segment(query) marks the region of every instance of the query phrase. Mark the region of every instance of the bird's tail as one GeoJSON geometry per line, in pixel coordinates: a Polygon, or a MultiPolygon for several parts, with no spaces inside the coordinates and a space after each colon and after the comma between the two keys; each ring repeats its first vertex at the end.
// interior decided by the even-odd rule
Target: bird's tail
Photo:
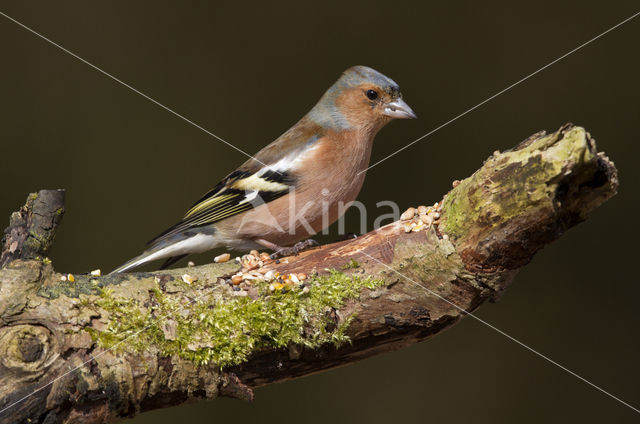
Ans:
{"type": "Polygon", "coordinates": [[[110,274],[120,273],[136,267],[155,259],[149,258],[157,252],[153,251],[146,251],[140,255],[131,259],[119,267],[110,272],[110,274]]]}
{"type": "Polygon", "coordinates": [[[162,244],[151,247],[140,255],[133,258],[111,272],[110,274],[113,274],[123,272],[139,266],[145,263],[161,259],[167,259],[159,269],[163,269],[171,265],[181,259],[189,253],[192,252],[185,252],[180,249],[175,248],[178,243],[174,243],[167,246],[162,244]]]}
{"type": "Polygon", "coordinates": [[[214,235],[201,233],[195,234],[183,234],[174,235],[171,239],[166,240],[162,240],[151,247],[140,255],[128,261],[111,272],[110,274],[123,272],[148,262],[166,258],[166,260],[161,269],[167,267],[188,254],[195,253],[200,253],[211,249],[220,245],[214,235]]]}

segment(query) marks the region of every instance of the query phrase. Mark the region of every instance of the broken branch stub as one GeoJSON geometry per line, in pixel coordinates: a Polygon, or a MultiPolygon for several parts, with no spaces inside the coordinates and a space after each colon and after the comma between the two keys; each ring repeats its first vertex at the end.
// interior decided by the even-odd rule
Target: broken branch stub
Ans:
{"type": "Polygon", "coordinates": [[[10,218],[10,224],[5,230],[2,242],[2,252],[0,256],[0,268],[15,259],[29,259],[37,257],[46,257],[53,242],[56,228],[63,216],[65,194],[65,190],[41,190],[37,193],[30,193],[25,204],[19,211],[13,213],[10,218]]]}

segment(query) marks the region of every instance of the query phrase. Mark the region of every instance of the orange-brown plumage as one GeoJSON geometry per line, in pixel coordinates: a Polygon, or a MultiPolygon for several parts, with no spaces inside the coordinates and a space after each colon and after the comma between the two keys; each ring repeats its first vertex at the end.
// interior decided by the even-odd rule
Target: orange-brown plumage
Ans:
{"type": "Polygon", "coordinates": [[[312,110],[286,132],[226,177],[190,209],[181,221],[150,242],[149,247],[143,254],[129,261],[113,272],[120,272],[152,260],[169,258],[168,262],[190,253],[197,253],[220,246],[243,249],[261,246],[277,250],[313,235],[337,220],[350,202],[355,200],[363,184],[371,153],[373,140],[378,131],[394,118],[415,118],[413,112],[404,101],[396,83],[371,68],[357,66],[348,69],[325,93],[312,110]]]}

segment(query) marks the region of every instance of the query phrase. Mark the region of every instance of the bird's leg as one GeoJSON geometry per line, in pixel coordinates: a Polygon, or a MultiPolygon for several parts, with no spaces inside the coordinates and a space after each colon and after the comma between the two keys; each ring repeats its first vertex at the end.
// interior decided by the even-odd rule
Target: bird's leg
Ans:
{"type": "Polygon", "coordinates": [[[270,255],[271,259],[275,259],[287,256],[294,256],[299,254],[299,253],[312,247],[319,246],[318,242],[312,239],[308,239],[297,243],[292,246],[286,247],[282,247],[263,239],[256,239],[255,242],[269,249],[274,251],[274,253],[270,255]]]}
{"type": "Polygon", "coordinates": [[[304,240],[297,243],[292,247],[295,251],[296,249],[296,254],[305,250],[315,247],[320,246],[320,244],[315,240],[310,238],[305,240],[304,240]]]}
{"type": "Polygon", "coordinates": [[[263,239],[254,239],[253,241],[258,244],[262,246],[275,252],[282,249],[282,247],[276,244],[263,239]]]}

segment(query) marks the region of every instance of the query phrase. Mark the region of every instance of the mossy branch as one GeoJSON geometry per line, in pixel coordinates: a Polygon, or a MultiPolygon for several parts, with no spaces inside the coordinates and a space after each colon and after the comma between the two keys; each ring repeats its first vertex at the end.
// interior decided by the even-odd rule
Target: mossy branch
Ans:
{"type": "Polygon", "coordinates": [[[3,244],[0,283],[0,422],[105,422],[155,408],[178,404],[190,399],[223,396],[251,399],[254,387],[317,372],[421,341],[447,328],[506,288],[517,270],[530,261],[535,252],[587,217],[589,212],[615,194],[618,186],[616,167],[602,154],[597,152],[593,139],[581,128],[569,124],[549,135],[537,133],[509,151],[492,155],[477,172],[457,185],[443,200],[440,224],[427,231],[405,232],[406,223],[396,222],[353,240],[328,245],[269,266],[279,273],[303,272],[313,277],[288,291],[270,291],[267,283],[256,282],[251,296],[241,296],[219,280],[237,271],[236,263],[212,264],[188,269],[191,278],[183,281],[184,270],[99,276],[83,275],[64,281],[45,256],[63,209],[58,192],[43,191],[29,199],[18,215],[14,214],[3,244]],[[39,206],[37,199],[54,199],[39,206]]]}

